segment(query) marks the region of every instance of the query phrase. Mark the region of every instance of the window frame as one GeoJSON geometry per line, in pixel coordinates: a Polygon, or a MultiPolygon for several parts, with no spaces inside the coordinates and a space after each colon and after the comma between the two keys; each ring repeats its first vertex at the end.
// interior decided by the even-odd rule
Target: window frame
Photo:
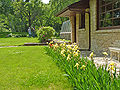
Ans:
{"type": "MultiPolygon", "coordinates": [[[[120,29],[120,25],[115,26],[114,24],[113,26],[113,20],[118,19],[120,19],[120,17],[118,17],[118,18],[113,16],[113,12],[119,10],[120,12],[120,8],[118,7],[117,9],[113,9],[113,3],[117,1],[117,0],[114,1],[112,0],[112,2],[106,4],[105,2],[105,5],[101,5],[100,7],[100,2],[99,4],[100,0],[97,0],[97,30],[111,29],[120,29]],[[102,21],[101,19],[100,18],[100,14],[102,14],[101,15],[105,13],[105,14],[109,12],[112,12],[112,18],[110,18],[112,21],[112,26],[100,27],[100,21],[102,21]],[[107,12],[106,8],[108,4],[109,5],[112,4],[112,10],[108,10],[107,12]],[[100,13],[100,9],[99,8],[101,7],[105,7],[105,11],[104,12],[100,13]]],[[[103,20],[104,23],[106,20],[107,19],[103,20]]]]}

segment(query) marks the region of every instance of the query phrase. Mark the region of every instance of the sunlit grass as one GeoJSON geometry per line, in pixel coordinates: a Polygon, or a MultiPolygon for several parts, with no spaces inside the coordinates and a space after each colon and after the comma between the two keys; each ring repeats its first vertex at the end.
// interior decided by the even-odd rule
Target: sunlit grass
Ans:
{"type": "Polygon", "coordinates": [[[24,45],[24,43],[35,43],[39,42],[37,38],[31,38],[25,37],[17,38],[13,38],[9,37],[11,38],[0,38],[0,46],[11,46],[24,45]]]}
{"type": "Polygon", "coordinates": [[[44,47],[34,46],[36,47],[24,47],[0,48],[0,90],[70,90],[72,89],[69,82],[68,82],[66,77],[64,75],[65,73],[60,71],[59,69],[53,61],[51,57],[47,55],[44,49],[44,47]]]}

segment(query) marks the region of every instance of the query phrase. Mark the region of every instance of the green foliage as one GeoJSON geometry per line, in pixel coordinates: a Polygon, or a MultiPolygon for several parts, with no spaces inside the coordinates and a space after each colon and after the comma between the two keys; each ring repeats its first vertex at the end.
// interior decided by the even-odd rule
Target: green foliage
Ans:
{"type": "Polygon", "coordinates": [[[17,20],[19,24],[16,24],[21,26],[21,28],[24,27],[23,29],[26,31],[28,27],[34,26],[32,27],[36,26],[37,23],[38,25],[38,20],[40,23],[43,18],[42,17],[44,13],[43,10],[44,9],[43,6],[42,2],[39,0],[34,0],[36,1],[32,0],[30,1],[32,2],[25,2],[21,1],[17,2],[13,2],[14,14],[16,18],[17,16],[16,20],[17,18],[20,20],[17,20]]]}
{"type": "Polygon", "coordinates": [[[53,10],[52,10],[54,14],[58,13],[59,12],[63,9],[69,5],[78,1],[81,1],[79,0],[50,0],[50,4],[53,10]]]}
{"type": "Polygon", "coordinates": [[[11,6],[11,1],[13,0],[0,0],[0,14],[3,14],[8,15],[8,14],[13,12],[13,8],[11,6]]]}
{"type": "Polygon", "coordinates": [[[7,17],[3,14],[1,14],[0,17],[0,32],[9,32],[8,26],[8,22],[7,17]]]}
{"type": "Polygon", "coordinates": [[[28,27],[35,27],[36,30],[39,27],[45,26],[49,26],[53,27],[56,31],[58,33],[60,32],[62,24],[64,21],[68,20],[68,18],[56,17],[55,14],[57,13],[65,7],[70,4],[78,0],[73,1],[75,0],[50,0],[50,2],[49,4],[45,4],[41,2],[41,0],[10,0],[0,0],[0,15],[3,15],[1,16],[0,17],[0,31],[4,32],[8,31],[17,32],[27,32],[28,27]],[[4,18],[2,17],[4,14],[4,18]]]}
{"type": "MultiPolygon", "coordinates": [[[[75,57],[71,54],[69,61],[68,58],[68,49],[64,47],[60,47],[59,45],[59,47],[55,45],[49,44],[51,46],[45,48],[48,54],[53,57],[54,60],[59,67],[66,72],[67,76],[69,80],[72,84],[74,88],[74,89],[79,90],[111,90],[116,89],[114,90],[119,90],[120,86],[120,78],[118,77],[116,77],[116,69],[114,73],[113,72],[114,77],[112,79],[112,76],[110,74],[110,73],[107,68],[107,64],[106,66],[102,66],[96,67],[96,65],[91,61],[86,58],[88,57],[81,57],[80,59],[80,53],[79,55],[75,57]],[[65,50],[64,53],[65,56],[64,56],[61,54],[63,49],[65,50]],[[83,70],[83,66],[84,64],[85,68],[83,70]],[[78,66],[77,68],[76,64],[77,62],[78,66]]],[[[70,53],[74,53],[74,49],[73,51],[70,53]]]]}
{"type": "Polygon", "coordinates": [[[50,40],[53,35],[54,37],[55,29],[54,31],[53,27],[47,26],[49,27],[43,27],[39,28],[38,32],[37,30],[38,39],[40,42],[44,42],[48,41],[49,38],[50,40]]]}

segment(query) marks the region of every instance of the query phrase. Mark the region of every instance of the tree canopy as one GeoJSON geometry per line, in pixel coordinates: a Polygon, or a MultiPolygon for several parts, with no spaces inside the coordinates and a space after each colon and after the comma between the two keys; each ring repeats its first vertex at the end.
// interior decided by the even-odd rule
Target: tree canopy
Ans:
{"type": "Polygon", "coordinates": [[[60,31],[62,23],[67,20],[69,19],[67,18],[55,17],[56,12],[57,13],[68,5],[79,0],[50,0],[48,4],[44,4],[41,0],[0,0],[0,32],[12,31],[13,32],[26,32],[29,26],[30,27],[35,27],[36,29],[43,26],[49,26],[53,27],[58,33],[60,31]]]}

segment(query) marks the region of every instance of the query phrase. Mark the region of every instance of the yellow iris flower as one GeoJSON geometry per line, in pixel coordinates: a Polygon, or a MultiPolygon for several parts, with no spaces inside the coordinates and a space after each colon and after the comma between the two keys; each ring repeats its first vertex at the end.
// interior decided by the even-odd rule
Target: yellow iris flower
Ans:
{"type": "Polygon", "coordinates": [[[94,53],[92,51],[89,57],[93,60],[94,53]]]}
{"type": "Polygon", "coordinates": [[[71,55],[69,54],[67,58],[67,60],[70,60],[71,55]]]}
{"type": "Polygon", "coordinates": [[[111,66],[108,70],[108,71],[111,70],[115,71],[115,67],[113,66],[111,66]]]}
{"type": "Polygon", "coordinates": [[[57,43],[54,45],[54,49],[58,48],[59,47],[57,43]]]}
{"type": "Polygon", "coordinates": [[[74,50],[73,55],[74,57],[78,56],[78,52],[75,52],[74,50]]]}
{"type": "Polygon", "coordinates": [[[115,64],[116,63],[112,62],[108,65],[110,66],[114,66],[115,64]]]}
{"type": "Polygon", "coordinates": [[[77,64],[73,67],[77,67],[78,70],[79,64],[80,63],[75,63],[77,64]]]}
{"type": "Polygon", "coordinates": [[[107,52],[103,52],[103,55],[108,56],[108,53],[107,52]]]}
{"type": "Polygon", "coordinates": [[[78,53],[81,51],[77,50],[78,53]]]}
{"type": "Polygon", "coordinates": [[[65,50],[63,49],[61,52],[61,54],[64,54],[65,50]]]}
{"type": "Polygon", "coordinates": [[[79,69],[81,69],[85,70],[86,66],[85,65],[81,65],[83,66],[79,69]]]}

